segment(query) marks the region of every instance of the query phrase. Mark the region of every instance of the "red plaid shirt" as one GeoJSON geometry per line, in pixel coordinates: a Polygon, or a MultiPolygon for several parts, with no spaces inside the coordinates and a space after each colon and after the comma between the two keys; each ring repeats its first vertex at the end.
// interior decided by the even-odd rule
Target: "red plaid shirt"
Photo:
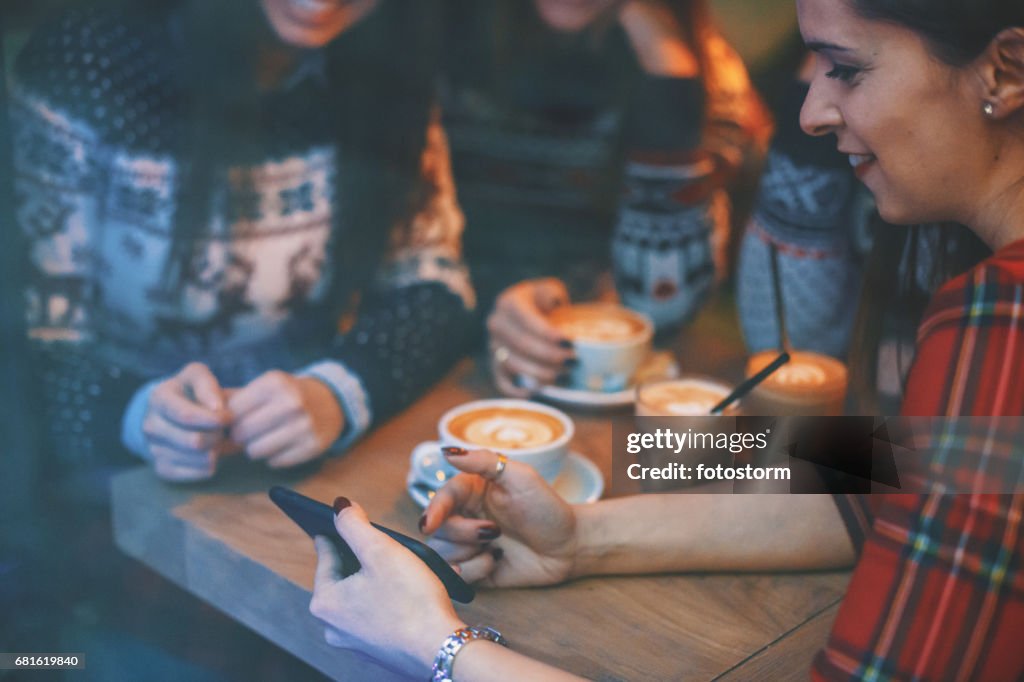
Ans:
{"type": "MultiPolygon", "coordinates": [[[[815,680],[1024,680],[1024,495],[960,494],[837,496],[837,504],[860,556],[827,645],[815,659],[812,675],[815,680]]],[[[966,274],[947,283],[933,298],[919,331],[917,354],[910,374],[902,414],[909,416],[1024,416],[1024,241],[1017,241],[966,274]]]]}

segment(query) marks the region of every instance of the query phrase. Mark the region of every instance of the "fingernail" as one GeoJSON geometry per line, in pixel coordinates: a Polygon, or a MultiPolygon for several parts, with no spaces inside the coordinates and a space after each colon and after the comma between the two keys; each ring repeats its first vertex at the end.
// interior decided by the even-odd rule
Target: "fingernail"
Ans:
{"type": "Polygon", "coordinates": [[[351,506],[351,502],[348,498],[341,496],[335,498],[333,505],[333,510],[336,515],[345,509],[351,506]]]}
{"type": "Polygon", "coordinates": [[[579,365],[579,359],[570,357],[563,362],[563,366],[567,368],[573,368],[579,365]]]}
{"type": "Polygon", "coordinates": [[[463,448],[455,446],[446,446],[442,448],[442,450],[446,456],[459,456],[467,454],[467,450],[463,448]]]}
{"type": "Polygon", "coordinates": [[[422,514],[418,521],[418,527],[421,534],[424,533],[424,529],[427,519],[426,514],[422,514]]]}
{"type": "Polygon", "coordinates": [[[573,345],[572,341],[568,339],[563,339],[558,342],[559,346],[565,349],[572,349],[573,345]]]}
{"type": "Polygon", "coordinates": [[[494,560],[496,562],[500,561],[504,555],[503,549],[499,547],[495,547],[491,549],[491,553],[494,560]]]}
{"type": "Polygon", "coordinates": [[[486,526],[478,529],[478,539],[483,542],[493,541],[501,536],[501,530],[496,526],[486,526]]]}

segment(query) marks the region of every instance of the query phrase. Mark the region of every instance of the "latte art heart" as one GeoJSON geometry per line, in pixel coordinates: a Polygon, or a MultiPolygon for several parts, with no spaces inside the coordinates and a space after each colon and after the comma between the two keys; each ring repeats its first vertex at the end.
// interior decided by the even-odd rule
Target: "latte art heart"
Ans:
{"type": "Polygon", "coordinates": [[[821,386],[827,381],[826,373],[821,367],[804,363],[791,363],[777,370],[774,376],[774,381],[783,386],[821,386]]]}
{"type": "Polygon", "coordinates": [[[660,415],[665,416],[695,416],[708,415],[713,407],[728,394],[728,389],[703,381],[692,379],[679,379],[666,381],[643,387],[640,394],[640,403],[638,407],[638,416],[660,415]]]}
{"type": "Polygon", "coordinates": [[[465,432],[467,440],[490,447],[503,448],[525,448],[537,446],[549,442],[554,439],[554,433],[546,425],[532,420],[501,417],[493,419],[484,419],[469,424],[465,432]]]}
{"type": "Polygon", "coordinates": [[[644,337],[648,330],[644,320],[628,309],[612,304],[579,304],[558,308],[549,315],[549,321],[566,337],[575,341],[604,343],[630,341],[644,337]]]}
{"type": "Polygon", "coordinates": [[[560,330],[571,338],[584,338],[600,340],[615,340],[629,338],[635,334],[635,325],[626,320],[612,319],[588,318],[590,319],[579,319],[568,321],[560,325],[560,330]]]}
{"type": "Polygon", "coordinates": [[[448,427],[452,434],[462,440],[482,447],[503,450],[528,449],[542,446],[552,443],[563,435],[565,428],[559,420],[547,414],[520,409],[498,408],[487,408],[468,412],[452,419],[448,427]]]}

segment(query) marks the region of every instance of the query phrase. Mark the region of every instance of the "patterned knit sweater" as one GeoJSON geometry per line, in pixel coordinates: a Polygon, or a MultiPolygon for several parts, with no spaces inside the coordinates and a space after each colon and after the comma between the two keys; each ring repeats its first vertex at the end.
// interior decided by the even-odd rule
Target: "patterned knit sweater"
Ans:
{"type": "Polygon", "coordinates": [[[373,282],[365,283],[354,325],[340,336],[332,299],[337,256],[345,247],[347,233],[361,227],[344,223],[346,197],[333,196],[334,174],[346,161],[345,151],[332,144],[324,105],[327,86],[322,60],[314,52],[281,87],[264,95],[267,147],[259,158],[242,160],[216,181],[211,224],[193,247],[194,257],[174,289],[163,284],[183,168],[183,86],[176,68],[180,36],[173,21],[142,20],[115,10],[73,10],[37,31],[16,61],[13,106],[18,221],[27,238],[33,275],[26,291],[30,335],[40,357],[51,445],[57,457],[93,467],[117,458],[121,444],[145,456],[140,423],[151,386],[192,360],[207,363],[224,387],[239,387],[270,368],[315,375],[332,386],[348,420],[337,449],[349,444],[371,425],[407,404],[456,360],[472,319],[473,294],[460,259],[461,213],[455,201],[444,135],[436,121],[430,131],[421,171],[430,195],[409,229],[396,230],[386,254],[365,254],[382,263],[373,282]]]}
{"type": "Polygon", "coordinates": [[[754,132],[765,122],[741,61],[721,37],[711,35],[713,94],[709,99],[701,79],[655,77],[644,72],[624,30],[616,24],[603,35],[554,36],[535,24],[531,36],[518,33],[503,20],[510,7],[505,0],[454,1],[442,93],[443,119],[451,140],[453,165],[460,201],[467,215],[466,256],[485,312],[502,289],[525,278],[556,276],[566,282],[574,298],[594,297],[605,273],[614,270],[616,291],[626,304],[651,314],[662,327],[683,321],[696,310],[724,265],[729,206],[719,178],[738,166],[753,146],[754,132]],[[513,43],[508,56],[494,45],[513,43]]]}
{"type": "Polygon", "coordinates": [[[807,85],[793,80],[780,102],[780,109],[776,113],[777,131],[769,153],[753,215],[742,243],[737,285],[740,320],[746,343],[752,352],[780,347],[771,263],[773,248],[777,254],[786,330],[793,347],[843,358],[847,352],[863,276],[863,259],[869,246],[868,221],[875,207],[871,195],[858,184],[845,156],[836,151],[834,136],[810,137],[799,127],[799,111],[807,92],[807,85]]]}

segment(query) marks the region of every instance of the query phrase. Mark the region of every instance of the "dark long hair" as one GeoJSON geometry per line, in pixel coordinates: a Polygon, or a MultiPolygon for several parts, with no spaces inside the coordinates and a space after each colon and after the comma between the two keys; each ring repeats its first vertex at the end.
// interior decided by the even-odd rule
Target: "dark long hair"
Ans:
{"type": "MultiPolygon", "coordinates": [[[[918,323],[930,292],[944,281],[965,271],[990,254],[990,250],[972,233],[963,226],[951,224],[941,226],[940,238],[928,247],[928,272],[921,274],[918,260],[922,253],[924,227],[901,228],[883,224],[877,220],[874,245],[866,273],[861,305],[855,329],[851,355],[851,374],[855,393],[863,411],[875,411],[879,341],[885,333],[885,324],[898,317],[918,323]]],[[[910,29],[924,39],[934,57],[953,67],[962,68],[981,55],[998,33],[1009,27],[1024,26],[1024,3],[1019,0],[848,0],[855,11],[867,19],[888,22],[910,29]]]]}
{"type": "MultiPolygon", "coordinates": [[[[418,0],[414,3],[383,0],[372,12],[325,47],[332,140],[336,148],[344,151],[344,163],[339,155],[334,191],[333,232],[335,262],[333,299],[339,313],[367,281],[382,254],[394,226],[408,225],[424,195],[419,184],[419,171],[432,101],[438,42],[437,10],[434,0],[418,0]],[[345,198],[344,226],[339,225],[337,205],[345,198]]],[[[239,3],[234,0],[171,0],[171,11],[180,11],[187,56],[183,73],[189,122],[183,140],[186,170],[179,197],[167,279],[172,281],[188,269],[196,243],[210,227],[216,181],[247,144],[258,151],[262,138],[259,89],[252,75],[260,39],[267,40],[271,31],[257,3],[239,3]]]]}
{"type": "Polygon", "coordinates": [[[857,12],[865,18],[897,24],[913,31],[926,40],[934,56],[953,67],[965,67],[984,51],[999,32],[1009,27],[1024,27],[1024,4],[1018,0],[848,0],[857,12]]]}
{"type": "MultiPolygon", "coordinates": [[[[532,0],[494,0],[494,13],[490,26],[476,27],[485,32],[494,60],[492,66],[496,79],[501,82],[504,74],[516,69],[524,57],[546,48],[555,32],[545,26],[532,0]]],[[[710,60],[706,48],[706,38],[711,30],[711,19],[707,0],[663,0],[664,4],[670,9],[683,30],[684,38],[698,61],[700,68],[700,77],[707,88],[711,85],[707,77],[710,60]]],[[[560,36],[560,42],[571,42],[599,49],[606,34],[608,21],[598,20],[572,37],[560,36]]],[[[613,77],[609,87],[622,86],[619,91],[610,94],[624,99],[628,96],[628,80],[633,74],[619,64],[611,64],[613,77]]],[[[462,0],[451,5],[456,13],[472,14],[470,7],[482,0],[462,0]]]]}

